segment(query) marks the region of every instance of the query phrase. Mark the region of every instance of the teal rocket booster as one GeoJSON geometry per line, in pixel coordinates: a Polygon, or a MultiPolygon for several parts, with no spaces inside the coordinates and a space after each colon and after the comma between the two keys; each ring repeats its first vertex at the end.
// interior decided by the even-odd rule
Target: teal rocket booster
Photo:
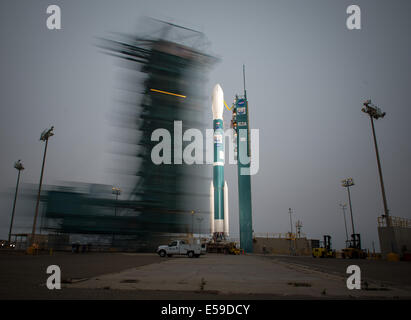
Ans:
{"type": "Polygon", "coordinates": [[[211,217],[211,233],[217,233],[227,236],[229,232],[228,221],[228,194],[227,185],[224,180],[224,131],[223,122],[224,100],[223,90],[219,84],[214,87],[212,99],[213,125],[213,148],[214,152],[213,165],[213,180],[210,189],[210,195],[211,201],[210,205],[211,217]]]}

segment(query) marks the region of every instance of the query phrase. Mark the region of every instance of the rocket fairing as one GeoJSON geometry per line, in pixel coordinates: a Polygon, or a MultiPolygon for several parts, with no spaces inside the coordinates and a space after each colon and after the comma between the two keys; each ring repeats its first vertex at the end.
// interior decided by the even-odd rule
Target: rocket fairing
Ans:
{"type": "Polygon", "coordinates": [[[213,166],[213,180],[210,187],[210,213],[211,233],[223,233],[227,237],[229,233],[228,214],[228,189],[227,184],[224,179],[224,131],[223,122],[224,100],[224,96],[223,91],[220,85],[216,84],[213,90],[212,99],[213,127],[213,147],[214,151],[213,166]]]}

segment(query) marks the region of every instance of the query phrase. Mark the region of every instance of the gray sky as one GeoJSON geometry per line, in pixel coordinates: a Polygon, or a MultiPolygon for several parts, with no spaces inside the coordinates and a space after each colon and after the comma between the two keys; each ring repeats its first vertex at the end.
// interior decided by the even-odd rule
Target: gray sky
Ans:
{"type": "MultiPolygon", "coordinates": [[[[55,136],[50,139],[44,183],[49,185],[64,180],[125,185],[124,177],[108,173],[108,168],[116,167],[121,161],[113,161],[110,140],[116,133],[109,119],[121,94],[121,71],[115,59],[99,52],[95,37],[106,37],[109,32],[135,33],[140,18],[147,16],[170,21],[203,31],[211,43],[209,50],[223,60],[211,70],[206,90],[211,94],[214,83],[221,83],[228,104],[236,93],[242,93],[242,64],[246,65],[247,85],[251,127],[260,130],[260,172],[252,177],[253,223],[255,232],[287,232],[289,228],[288,207],[295,209],[294,220],[302,220],[304,233],[311,238],[318,238],[325,234],[332,234],[336,248],[342,248],[345,238],[342,213],[338,203],[347,202],[347,194],[340,182],[342,178],[353,177],[356,184],[352,189],[352,202],[356,228],[362,235],[364,246],[370,248],[373,239],[378,247],[377,217],[383,213],[383,209],[369,119],[361,110],[363,100],[370,98],[388,114],[384,119],[375,121],[389,208],[392,215],[411,218],[408,206],[411,154],[409,119],[411,115],[409,92],[411,81],[411,19],[411,1],[355,1],[362,11],[362,29],[351,31],[346,28],[346,9],[353,1],[167,1],[163,0],[147,1],[5,1],[0,3],[1,72],[0,161],[1,191],[9,193],[0,197],[0,238],[7,238],[17,171],[12,167],[15,160],[22,159],[26,168],[22,176],[22,183],[38,183],[44,146],[39,140],[40,132],[51,125],[55,125],[55,136]],[[62,30],[52,32],[46,28],[46,7],[51,4],[58,4],[62,11],[62,30]]],[[[238,235],[237,177],[235,167],[226,166],[226,177],[230,190],[230,229],[238,235]]],[[[16,207],[16,231],[24,223],[18,217],[22,208],[16,207]]],[[[226,109],[224,116],[227,122],[231,115],[226,109]]]]}

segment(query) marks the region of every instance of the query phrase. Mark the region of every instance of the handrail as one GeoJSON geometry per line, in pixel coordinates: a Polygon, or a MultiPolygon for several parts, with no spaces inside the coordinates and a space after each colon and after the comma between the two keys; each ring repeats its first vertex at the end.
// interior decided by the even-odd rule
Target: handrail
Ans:
{"type": "MultiPolygon", "coordinates": [[[[411,219],[398,217],[391,216],[389,217],[388,217],[391,226],[394,227],[411,228],[411,219]]],[[[387,217],[383,216],[379,216],[378,219],[378,227],[387,227],[387,217]]]]}

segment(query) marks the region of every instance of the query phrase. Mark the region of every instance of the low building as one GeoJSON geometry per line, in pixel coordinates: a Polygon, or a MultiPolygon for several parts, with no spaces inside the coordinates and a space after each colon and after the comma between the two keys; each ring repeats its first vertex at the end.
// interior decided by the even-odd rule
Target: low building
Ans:
{"type": "Polygon", "coordinates": [[[265,235],[261,234],[255,235],[253,241],[253,252],[256,253],[271,254],[290,255],[307,256],[311,256],[312,254],[311,240],[310,240],[305,237],[296,237],[292,233],[291,237],[289,233],[284,235],[282,234],[269,234],[265,235]]]}
{"type": "Polygon", "coordinates": [[[387,219],[380,217],[378,219],[378,232],[380,244],[381,252],[384,257],[389,253],[392,252],[399,254],[402,256],[407,253],[411,253],[411,219],[402,218],[398,217],[389,217],[390,221],[390,227],[387,226],[387,219]]]}

